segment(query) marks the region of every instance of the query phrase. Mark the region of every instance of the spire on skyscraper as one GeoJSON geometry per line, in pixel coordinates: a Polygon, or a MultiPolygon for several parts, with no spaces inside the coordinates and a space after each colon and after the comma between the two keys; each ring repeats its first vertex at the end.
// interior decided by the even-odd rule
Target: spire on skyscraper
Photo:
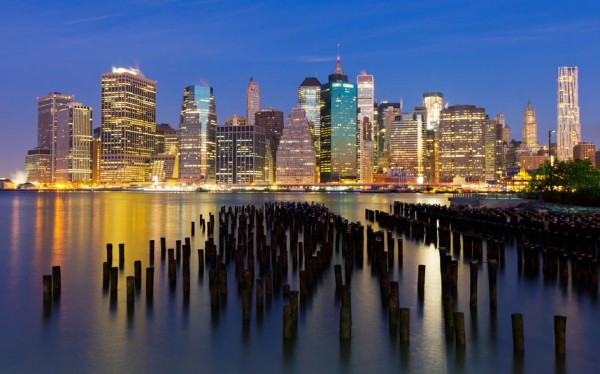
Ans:
{"type": "Polygon", "coordinates": [[[339,43],[338,45],[338,54],[336,60],[336,65],[334,70],[333,73],[329,75],[329,82],[348,82],[348,78],[347,75],[345,75],[341,65],[341,59],[339,53],[339,43]]]}

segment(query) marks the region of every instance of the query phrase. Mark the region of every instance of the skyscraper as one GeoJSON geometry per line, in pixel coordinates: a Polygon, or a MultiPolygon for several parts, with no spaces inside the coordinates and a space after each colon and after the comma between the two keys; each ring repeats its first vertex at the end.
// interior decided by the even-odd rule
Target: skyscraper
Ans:
{"type": "Polygon", "coordinates": [[[362,74],[357,76],[357,100],[358,116],[357,120],[358,128],[358,140],[357,144],[359,168],[359,180],[365,183],[372,183],[373,163],[373,150],[374,116],[374,77],[363,72],[362,74]]]}
{"type": "Polygon", "coordinates": [[[179,180],[188,183],[202,183],[215,181],[216,133],[216,111],[215,100],[212,88],[207,86],[189,86],[184,89],[183,100],[180,117],[179,142],[179,180]]]}
{"type": "Polygon", "coordinates": [[[83,182],[91,182],[92,178],[92,108],[86,107],[79,103],[75,103],[71,102],[65,107],[59,110],[57,115],[56,140],[56,166],[55,181],[64,183],[83,182]]]}
{"type": "Polygon", "coordinates": [[[268,108],[270,109],[261,109],[255,113],[255,125],[263,127],[265,131],[265,153],[264,157],[265,161],[265,183],[275,183],[275,175],[277,150],[284,126],[283,112],[276,109],[268,108]]]}
{"type": "Polygon", "coordinates": [[[423,94],[423,107],[427,110],[426,126],[426,130],[433,130],[437,131],[439,129],[440,115],[441,111],[443,108],[443,94],[440,92],[428,92],[423,94]]]}
{"type": "Polygon", "coordinates": [[[216,179],[217,183],[264,183],[265,129],[260,126],[243,124],[239,124],[235,116],[230,123],[217,127],[216,137],[217,141],[216,174],[216,179]]]}
{"type": "Polygon", "coordinates": [[[50,182],[53,182],[55,178],[56,160],[56,134],[57,118],[58,112],[72,102],[73,96],[63,95],[59,92],[51,92],[46,96],[37,99],[38,105],[38,137],[37,148],[49,149],[50,159],[50,182]]]}
{"type": "Polygon", "coordinates": [[[156,123],[155,119],[156,103],[156,82],[145,77],[138,68],[117,68],[113,67],[112,72],[102,74],[101,83],[102,87],[101,100],[101,128],[102,134],[101,181],[107,183],[136,183],[146,181],[148,173],[147,159],[155,152],[155,131],[156,123]]]}
{"type": "Polygon", "coordinates": [[[468,181],[482,181],[485,176],[485,123],[486,116],[484,108],[480,108],[470,105],[457,105],[446,108],[441,111],[440,126],[440,182],[452,182],[455,177],[461,177],[468,181]]]}
{"type": "Polygon", "coordinates": [[[580,142],[580,111],[578,101],[578,68],[564,66],[558,68],[557,117],[557,156],[560,161],[569,160],[573,158],[573,147],[580,142]]]}
{"type": "Polygon", "coordinates": [[[307,77],[300,85],[298,89],[298,106],[305,111],[306,117],[312,129],[312,134],[314,141],[315,150],[317,154],[317,171],[319,170],[320,160],[320,136],[321,122],[320,117],[321,93],[321,84],[316,77],[307,77]]]}
{"type": "Polygon", "coordinates": [[[580,142],[574,146],[573,155],[574,160],[589,160],[594,168],[596,166],[595,153],[595,144],[587,142],[580,142]]]}
{"type": "Polygon", "coordinates": [[[413,183],[418,181],[423,175],[424,141],[426,133],[422,113],[414,112],[416,113],[399,115],[391,122],[389,135],[390,151],[390,162],[388,174],[392,178],[400,180],[407,183],[413,183]]]}
{"type": "Polygon", "coordinates": [[[290,184],[311,184],[316,182],[316,154],[312,136],[310,132],[310,125],[302,108],[293,108],[287,119],[277,151],[277,156],[276,179],[277,183],[290,184]]]}
{"type": "Polygon", "coordinates": [[[252,76],[247,86],[246,99],[246,117],[248,125],[254,125],[255,121],[255,114],[260,108],[260,94],[259,87],[258,83],[254,81],[252,76]]]}
{"type": "Polygon", "coordinates": [[[523,123],[522,128],[522,140],[526,145],[531,152],[534,153],[540,148],[537,141],[537,126],[536,119],[535,110],[532,106],[530,100],[528,100],[528,104],[524,111],[523,123]]]}
{"type": "Polygon", "coordinates": [[[321,157],[320,178],[321,182],[335,182],[356,180],[357,174],[357,147],[356,102],[357,98],[356,85],[348,82],[348,78],[341,66],[340,57],[338,56],[334,71],[329,77],[328,83],[324,84],[321,89],[321,157]]]}

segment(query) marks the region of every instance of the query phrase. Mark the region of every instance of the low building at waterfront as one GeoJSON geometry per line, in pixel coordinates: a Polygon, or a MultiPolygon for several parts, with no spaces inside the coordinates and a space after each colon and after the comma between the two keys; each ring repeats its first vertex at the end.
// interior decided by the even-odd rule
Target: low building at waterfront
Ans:
{"type": "Polygon", "coordinates": [[[283,184],[311,184],[316,182],[316,153],[312,136],[311,136],[309,123],[306,117],[304,109],[298,108],[294,108],[288,116],[277,151],[276,182],[283,184]]]}

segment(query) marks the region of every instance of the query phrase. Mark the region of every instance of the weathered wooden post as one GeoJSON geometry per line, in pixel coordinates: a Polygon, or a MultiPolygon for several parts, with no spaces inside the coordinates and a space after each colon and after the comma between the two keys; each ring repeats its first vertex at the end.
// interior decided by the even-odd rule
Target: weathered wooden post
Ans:
{"type": "Polygon", "coordinates": [[[107,263],[108,263],[110,267],[112,265],[113,255],[113,247],[112,243],[107,243],[106,246],[107,259],[107,263]]]}
{"type": "Polygon", "coordinates": [[[256,281],[256,300],[257,310],[262,310],[263,305],[264,301],[263,288],[263,283],[261,278],[257,278],[256,281]]]}
{"type": "Polygon", "coordinates": [[[110,266],[108,262],[104,262],[103,265],[103,278],[102,283],[103,289],[107,290],[109,286],[110,274],[110,266]]]}
{"type": "Polygon", "coordinates": [[[44,304],[46,304],[51,303],[52,297],[52,275],[43,275],[43,298],[44,304]]]}
{"type": "Polygon", "coordinates": [[[512,320],[513,345],[514,351],[524,351],[524,339],[523,322],[523,318],[522,314],[516,313],[511,314],[512,320]]]}
{"type": "Polygon", "coordinates": [[[127,292],[127,303],[128,307],[132,307],[134,304],[134,291],[135,277],[133,276],[127,276],[126,278],[127,292]]]}
{"type": "Polygon", "coordinates": [[[566,324],[567,316],[555,315],[554,318],[555,343],[555,350],[557,355],[564,355],[566,352],[566,324]]]}
{"type": "Polygon", "coordinates": [[[496,284],[497,264],[496,260],[489,260],[488,263],[489,290],[490,294],[490,306],[494,309],[497,305],[497,299],[496,284]]]}
{"type": "Polygon", "coordinates": [[[59,299],[61,294],[61,270],[60,266],[53,266],[52,269],[52,278],[53,294],[53,298],[55,299],[59,299]]]}
{"type": "Polygon", "coordinates": [[[283,338],[286,339],[290,339],[294,337],[294,325],[295,327],[294,321],[292,315],[292,306],[290,305],[284,305],[283,308],[283,338]]]}
{"type": "Polygon", "coordinates": [[[289,295],[290,301],[290,305],[292,308],[292,317],[296,324],[297,324],[298,318],[298,305],[299,291],[295,290],[291,291],[290,291],[289,295]]]}
{"type": "Polygon", "coordinates": [[[191,236],[195,236],[195,223],[193,220],[191,223],[191,236]]]}
{"type": "Polygon", "coordinates": [[[335,278],[336,290],[340,290],[343,284],[342,281],[342,271],[340,263],[333,266],[335,267],[334,268],[335,278]]]}
{"type": "Polygon", "coordinates": [[[135,286],[136,289],[141,289],[142,275],[142,268],[141,261],[137,259],[134,263],[135,286]]]}
{"type": "Polygon", "coordinates": [[[118,268],[116,267],[112,267],[111,270],[110,288],[111,292],[111,296],[115,296],[117,295],[118,283],[118,268]]]}
{"type": "Polygon", "coordinates": [[[403,263],[403,241],[402,239],[398,239],[397,241],[398,247],[398,265],[401,267],[403,263]]]}
{"type": "Polygon", "coordinates": [[[204,250],[200,249],[198,249],[198,262],[199,276],[202,276],[204,273],[205,262],[204,255],[204,250]]]}
{"type": "Polygon", "coordinates": [[[456,345],[459,346],[464,347],[466,344],[465,334],[464,317],[464,313],[462,312],[455,312],[454,315],[455,325],[456,345]]]}
{"type": "Polygon", "coordinates": [[[242,290],[242,318],[245,322],[250,320],[251,311],[250,310],[250,298],[251,290],[249,289],[246,289],[242,290]]]}
{"type": "Polygon", "coordinates": [[[478,290],[478,260],[472,260],[470,264],[470,308],[477,308],[478,290]]]}
{"type": "Polygon", "coordinates": [[[389,313],[389,322],[391,326],[395,329],[397,329],[398,322],[399,302],[399,285],[397,281],[392,281],[394,282],[390,282],[390,290],[389,313]]]}
{"type": "Polygon", "coordinates": [[[154,268],[149,266],[146,270],[146,297],[148,300],[152,300],[153,296],[153,292],[154,268]]]}
{"type": "Polygon", "coordinates": [[[404,344],[405,344],[409,342],[410,330],[410,309],[408,308],[400,308],[400,342],[404,344]]]}
{"type": "Polygon", "coordinates": [[[125,257],[125,244],[123,243],[121,243],[117,246],[119,246],[119,266],[121,269],[124,265],[125,257]]]}
{"type": "Polygon", "coordinates": [[[342,305],[340,309],[340,339],[350,339],[351,337],[352,316],[351,315],[351,295],[349,290],[347,286],[342,289],[342,305]]]}
{"type": "Polygon", "coordinates": [[[155,246],[155,242],[153,239],[149,241],[149,264],[152,265],[154,264],[154,258],[155,246]]]}
{"type": "Polygon", "coordinates": [[[453,296],[444,296],[443,299],[443,307],[445,320],[445,324],[447,329],[454,329],[455,325],[454,316],[453,296]]]}
{"type": "Polygon", "coordinates": [[[165,237],[161,237],[160,239],[161,249],[161,260],[164,260],[166,256],[166,239],[165,237]]]}
{"type": "Polygon", "coordinates": [[[425,275],[426,265],[423,265],[423,264],[418,266],[418,292],[419,296],[423,296],[424,295],[425,275]]]}

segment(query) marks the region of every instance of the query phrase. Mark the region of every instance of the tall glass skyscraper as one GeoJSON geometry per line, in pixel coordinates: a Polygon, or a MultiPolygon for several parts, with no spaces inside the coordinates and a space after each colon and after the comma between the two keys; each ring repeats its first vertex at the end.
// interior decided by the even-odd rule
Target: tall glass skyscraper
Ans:
{"type": "Polygon", "coordinates": [[[147,160],[155,151],[156,111],[156,81],[147,79],[138,68],[113,68],[111,73],[102,73],[101,84],[101,122],[102,152],[100,165],[101,171],[101,181],[107,183],[137,183],[146,181],[148,176],[148,165],[147,160]]]}
{"type": "Polygon", "coordinates": [[[57,117],[56,163],[56,171],[55,180],[58,182],[70,183],[75,182],[90,182],[92,175],[92,108],[86,107],[79,103],[71,103],[67,106],[59,111],[57,117]]]}
{"type": "Polygon", "coordinates": [[[215,100],[212,87],[198,85],[185,87],[180,117],[179,138],[179,180],[188,183],[202,183],[215,181],[216,133],[216,126],[217,122],[215,100]]]}
{"type": "Polygon", "coordinates": [[[428,92],[423,94],[423,107],[427,110],[426,129],[429,130],[433,130],[438,131],[439,127],[440,117],[441,110],[443,109],[443,94],[440,92],[428,92]]]}
{"type": "Polygon", "coordinates": [[[580,114],[578,100],[578,67],[558,67],[558,77],[557,81],[558,85],[557,110],[557,158],[562,161],[573,159],[573,147],[580,142],[581,133],[580,124],[580,114]]]}
{"type": "Polygon", "coordinates": [[[322,183],[330,182],[353,181],[357,180],[357,126],[356,122],[357,116],[357,94],[356,85],[348,82],[348,77],[344,73],[338,56],[334,72],[329,77],[328,83],[324,84],[321,89],[321,165],[320,174],[322,183]]]}
{"type": "Polygon", "coordinates": [[[298,106],[305,111],[306,117],[311,127],[317,158],[317,171],[319,170],[320,158],[321,117],[321,84],[316,77],[307,77],[300,85],[298,89],[298,106]]]}
{"type": "Polygon", "coordinates": [[[357,136],[358,140],[357,144],[359,168],[360,173],[359,180],[365,183],[371,183],[372,179],[373,159],[374,161],[373,148],[374,118],[374,77],[363,72],[362,74],[357,76],[357,96],[358,118],[358,132],[357,136]],[[369,128],[365,128],[366,124],[369,128]]]}
{"type": "Polygon", "coordinates": [[[246,105],[246,117],[248,125],[254,125],[255,121],[255,113],[260,110],[260,94],[259,87],[258,83],[254,81],[252,76],[247,86],[246,105]]]}
{"type": "Polygon", "coordinates": [[[537,137],[537,127],[535,109],[532,107],[530,99],[524,111],[522,130],[522,140],[526,145],[530,152],[536,152],[539,148],[537,137]]]}
{"type": "Polygon", "coordinates": [[[55,180],[56,158],[57,122],[57,116],[59,111],[67,107],[72,101],[73,97],[68,95],[64,95],[59,92],[52,92],[44,97],[37,98],[38,108],[38,137],[37,148],[45,149],[49,150],[50,160],[50,177],[48,182],[52,182],[55,180]]]}

